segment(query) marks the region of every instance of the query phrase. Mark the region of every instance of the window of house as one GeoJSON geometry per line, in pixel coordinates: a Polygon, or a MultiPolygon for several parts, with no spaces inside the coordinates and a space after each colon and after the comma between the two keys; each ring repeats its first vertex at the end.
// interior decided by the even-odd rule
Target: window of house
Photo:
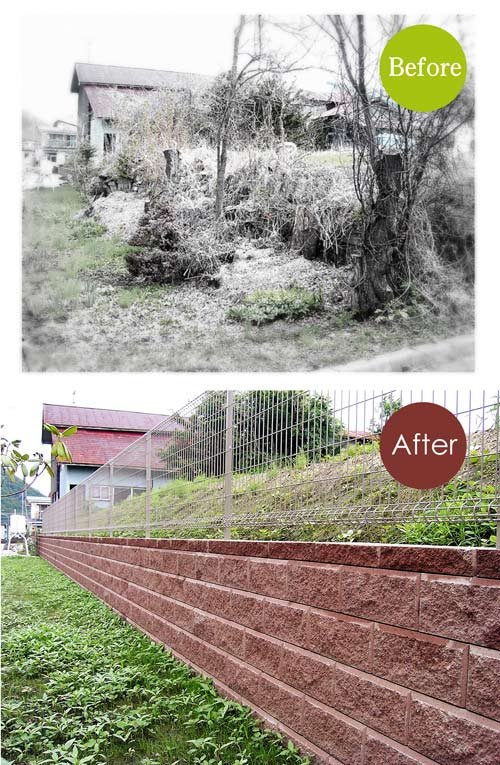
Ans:
{"type": "Polygon", "coordinates": [[[104,485],[105,486],[96,485],[91,486],[91,498],[101,500],[109,500],[111,495],[110,486],[104,485]]]}
{"type": "Polygon", "coordinates": [[[114,153],[116,146],[116,134],[107,132],[108,133],[104,133],[104,137],[103,144],[104,153],[114,153]]]}
{"type": "Polygon", "coordinates": [[[145,492],[145,487],[114,487],[114,502],[119,503],[128,499],[134,496],[136,496],[145,492]]]}
{"type": "Polygon", "coordinates": [[[56,162],[57,158],[57,154],[55,153],[50,153],[47,155],[47,159],[52,162],[56,162]]]}

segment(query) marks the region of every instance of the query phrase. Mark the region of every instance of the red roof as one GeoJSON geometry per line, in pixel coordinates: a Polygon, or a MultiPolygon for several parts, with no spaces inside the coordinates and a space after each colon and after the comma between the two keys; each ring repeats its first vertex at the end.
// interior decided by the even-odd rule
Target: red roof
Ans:
{"type": "MultiPolygon", "coordinates": [[[[91,408],[66,405],[43,404],[43,423],[48,423],[54,425],[60,429],[74,425],[80,428],[105,430],[110,431],[118,431],[135,432],[136,436],[152,429],[166,419],[167,415],[118,410],[91,408]]],[[[51,435],[42,427],[42,443],[51,443],[51,435]]]]}
{"type": "MultiPolygon", "coordinates": [[[[69,437],[66,442],[72,456],[72,464],[81,465],[103,466],[113,458],[116,468],[123,468],[146,469],[146,439],[134,432],[93,430],[79,429],[75,434],[69,437]],[[136,443],[136,447],[126,448],[136,443]]],[[[152,440],[151,465],[153,469],[165,470],[165,463],[161,455],[172,440],[172,436],[162,433],[153,435],[152,440]]]]}
{"type": "Polygon", "coordinates": [[[67,445],[71,453],[73,464],[102,466],[139,438],[138,432],[129,432],[123,431],[119,432],[79,429],[76,433],[67,439],[67,445]]]}

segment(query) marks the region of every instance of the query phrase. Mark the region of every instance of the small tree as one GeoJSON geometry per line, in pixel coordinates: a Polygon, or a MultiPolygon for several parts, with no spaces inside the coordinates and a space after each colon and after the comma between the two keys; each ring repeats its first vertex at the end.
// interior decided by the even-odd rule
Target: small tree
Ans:
{"type": "MultiPolygon", "coordinates": [[[[220,81],[220,86],[214,110],[215,128],[215,139],[217,155],[217,170],[215,212],[219,220],[224,214],[224,186],[226,174],[229,147],[238,123],[237,117],[238,109],[244,101],[246,91],[250,83],[258,78],[294,71],[298,68],[296,62],[286,61],[263,51],[263,34],[264,24],[262,16],[257,16],[250,19],[242,14],[234,31],[232,61],[231,69],[220,81]],[[243,51],[243,33],[252,25],[254,29],[254,39],[252,50],[247,52],[243,51]]],[[[284,123],[280,130],[282,141],[284,138],[284,123]]]]}
{"type": "MultiPolygon", "coordinates": [[[[341,422],[334,417],[330,401],[327,397],[305,391],[288,391],[271,390],[238,392],[234,398],[233,441],[233,469],[237,472],[250,472],[269,467],[272,462],[287,463],[302,454],[306,460],[313,462],[339,450],[344,428],[341,422]]],[[[169,445],[161,454],[168,472],[171,465],[175,476],[191,480],[198,475],[218,476],[223,475],[225,468],[226,436],[226,391],[214,391],[199,404],[190,416],[177,420],[178,426],[169,445]]]]}
{"type": "Polygon", "coordinates": [[[79,142],[78,146],[71,161],[71,170],[75,185],[83,194],[88,195],[91,182],[95,174],[94,160],[96,153],[95,147],[91,145],[89,140],[86,139],[79,142]]]}

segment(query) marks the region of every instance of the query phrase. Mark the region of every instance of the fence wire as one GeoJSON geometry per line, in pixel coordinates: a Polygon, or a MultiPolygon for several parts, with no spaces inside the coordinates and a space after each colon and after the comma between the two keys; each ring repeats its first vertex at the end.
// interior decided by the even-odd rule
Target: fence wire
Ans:
{"type": "Polygon", "coordinates": [[[44,511],[43,534],[142,536],[251,536],[258,530],[262,539],[279,529],[282,539],[299,526],[322,526],[334,532],[388,524],[448,522],[482,524],[500,522],[499,489],[500,392],[415,393],[411,391],[372,392],[263,390],[259,391],[210,391],[201,395],[139,439],[44,511]],[[467,436],[467,454],[460,472],[447,484],[435,490],[412,490],[393,480],[380,461],[379,434],[387,418],[402,405],[423,400],[444,405],[460,419],[467,436]]]}

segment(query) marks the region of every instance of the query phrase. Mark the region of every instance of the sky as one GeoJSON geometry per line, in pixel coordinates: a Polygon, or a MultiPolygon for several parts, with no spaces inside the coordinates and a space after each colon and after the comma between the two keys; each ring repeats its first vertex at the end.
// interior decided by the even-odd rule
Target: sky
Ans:
{"type": "MultiPolygon", "coordinates": [[[[238,19],[238,14],[199,14],[193,15],[117,13],[113,14],[55,14],[46,13],[24,15],[21,22],[21,50],[22,106],[46,124],[61,119],[76,122],[77,95],[69,93],[74,62],[84,62],[191,72],[214,75],[228,69],[231,64],[233,31],[238,19]]],[[[264,47],[277,50],[298,67],[291,77],[300,88],[321,92],[328,91],[338,78],[334,72],[322,70],[318,66],[336,68],[331,42],[303,16],[270,16],[271,23],[266,33],[269,45],[264,47]],[[300,40],[282,32],[279,27],[283,25],[306,25],[307,54],[300,40]]],[[[407,24],[421,22],[441,24],[467,42],[468,60],[472,57],[470,22],[453,16],[440,14],[435,16],[408,17],[407,24]]],[[[380,49],[380,32],[376,17],[370,16],[366,25],[373,49],[378,53],[373,58],[377,62],[380,49]]]]}

